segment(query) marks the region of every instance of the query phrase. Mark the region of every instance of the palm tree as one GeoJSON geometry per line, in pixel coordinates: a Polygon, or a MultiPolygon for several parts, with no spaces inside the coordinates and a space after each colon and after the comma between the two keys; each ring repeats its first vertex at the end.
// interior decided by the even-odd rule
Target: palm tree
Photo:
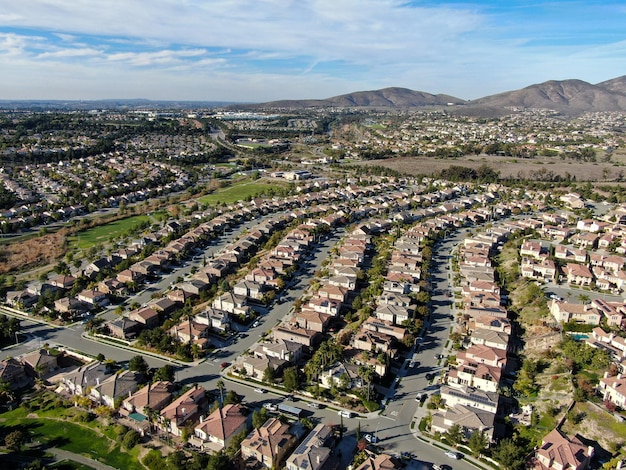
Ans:
{"type": "Polygon", "coordinates": [[[219,379],[216,385],[220,393],[220,407],[224,406],[223,405],[224,400],[223,396],[223,392],[225,388],[225,385],[222,379],[219,379]]]}
{"type": "Polygon", "coordinates": [[[361,377],[367,384],[367,400],[370,401],[371,382],[374,376],[374,371],[372,367],[368,365],[363,365],[358,368],[360,378],[361,377]]]}

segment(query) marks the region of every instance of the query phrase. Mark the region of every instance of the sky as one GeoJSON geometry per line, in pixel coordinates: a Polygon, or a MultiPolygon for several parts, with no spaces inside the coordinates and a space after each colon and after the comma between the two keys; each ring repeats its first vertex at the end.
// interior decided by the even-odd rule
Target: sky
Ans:
{"type": "Polygon", "coordinates": [[[626,2],[622,0],[529,0],[437,1],[389,0],[0,0],[0,99],[58,99],[62,100],[133,99],[256,102],[284,99],[321,99],[357,91],[372,90],[395,86],[435,94],[442,93],[465,99],[473,99],[552,80],[580,79],[594,84],[626,74],[626,2]]]}

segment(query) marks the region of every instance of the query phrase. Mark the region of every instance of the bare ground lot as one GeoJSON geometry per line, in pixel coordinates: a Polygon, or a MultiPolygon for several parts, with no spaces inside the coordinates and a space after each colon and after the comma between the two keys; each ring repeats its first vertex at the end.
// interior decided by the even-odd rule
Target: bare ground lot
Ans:
{"type": "Polygon", "coordinates": [[[542,180],[549,174],[558,175],[565,178],[568,173],[578,181],[615,181],[620,171],[626,178],[626,169],[623,165],[623,156],[616,158],[617,163],[605,162],[579,162],[552,157],[546,157],[530,159],[517,159],[510,157],[494,156],[470,156],[448,159],[428,157],[405,157],[359,162],[365,166],[383,166],[400,172],[404,174],[417,175],[421,174],[430,175],[437,174],[442,170],[454,165],[462,166],[476,169],[482,165],[486,165],[499,172],[501,177],[508,178],[522,178],[542,180]],[[533,176],[543,174],[544,178],[533,176]]]}

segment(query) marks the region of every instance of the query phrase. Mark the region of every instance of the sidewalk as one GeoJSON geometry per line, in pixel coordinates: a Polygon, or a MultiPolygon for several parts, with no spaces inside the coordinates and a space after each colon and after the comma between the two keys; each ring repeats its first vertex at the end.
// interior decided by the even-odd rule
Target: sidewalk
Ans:
{"type": "Polygon", "coordinates": [[[71,452],[56,448],[51,448],[46,450],[48,452],[54,455],[57,461],[70,460],[81,464],[87,466],[96,470],[119,470],[107,465],[92,459],[71,452]]]}

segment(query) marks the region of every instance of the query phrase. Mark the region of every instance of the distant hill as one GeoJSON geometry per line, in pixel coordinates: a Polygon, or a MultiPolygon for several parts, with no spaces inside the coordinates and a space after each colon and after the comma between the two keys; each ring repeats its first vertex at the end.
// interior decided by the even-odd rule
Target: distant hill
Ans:
{"type": "Polygon", "coordinates": [[[496,94],[470,101],[443,94],[434,95],[430,93],[395,87],[371,91],[361,91],[319,100],[286,100],[247,105],[236,107],[255,108],[283,108],[298,109],[315,107],[319,108],[338,107],[399,108],[406,108],[454,105],[455,112],[473,114],[500,114],[510,107],[551,109],[567,114],[574,115],[586,112],[619,111],[626,111],[626,75],[594,85],[584,81],[575,79],[558,81],[554,80],[532,85],[522,89],[496,94]]]}
{"type": "Polygon", "coordinates": [[[379,90],[355,92],[325,99],[313,100],[286,100],[263,103],[249,106],[259,108],[292,108],[290,109],[317,107],[323,108],[330,107],[359,107],[386,108],[390,107],[399,108],[407,108],[429,106],[443,106],[451,104],[464,104],[465,100],[447,95],[439,94],[435,95],[428,93],[397,87],[392,87],[379,90]]]}
{"type": "Polygon", "coordinates": [[[626,111],[626,76],[594,85],[580,80],[549,81],[539,84],[532,85],[522,89],[489,96],[468,102],[469,108],[497,108],[501,109],[507,107],[544,108],[553,109],[568,114],[578,114],[586,112],[613,111],[626,111]]]}

